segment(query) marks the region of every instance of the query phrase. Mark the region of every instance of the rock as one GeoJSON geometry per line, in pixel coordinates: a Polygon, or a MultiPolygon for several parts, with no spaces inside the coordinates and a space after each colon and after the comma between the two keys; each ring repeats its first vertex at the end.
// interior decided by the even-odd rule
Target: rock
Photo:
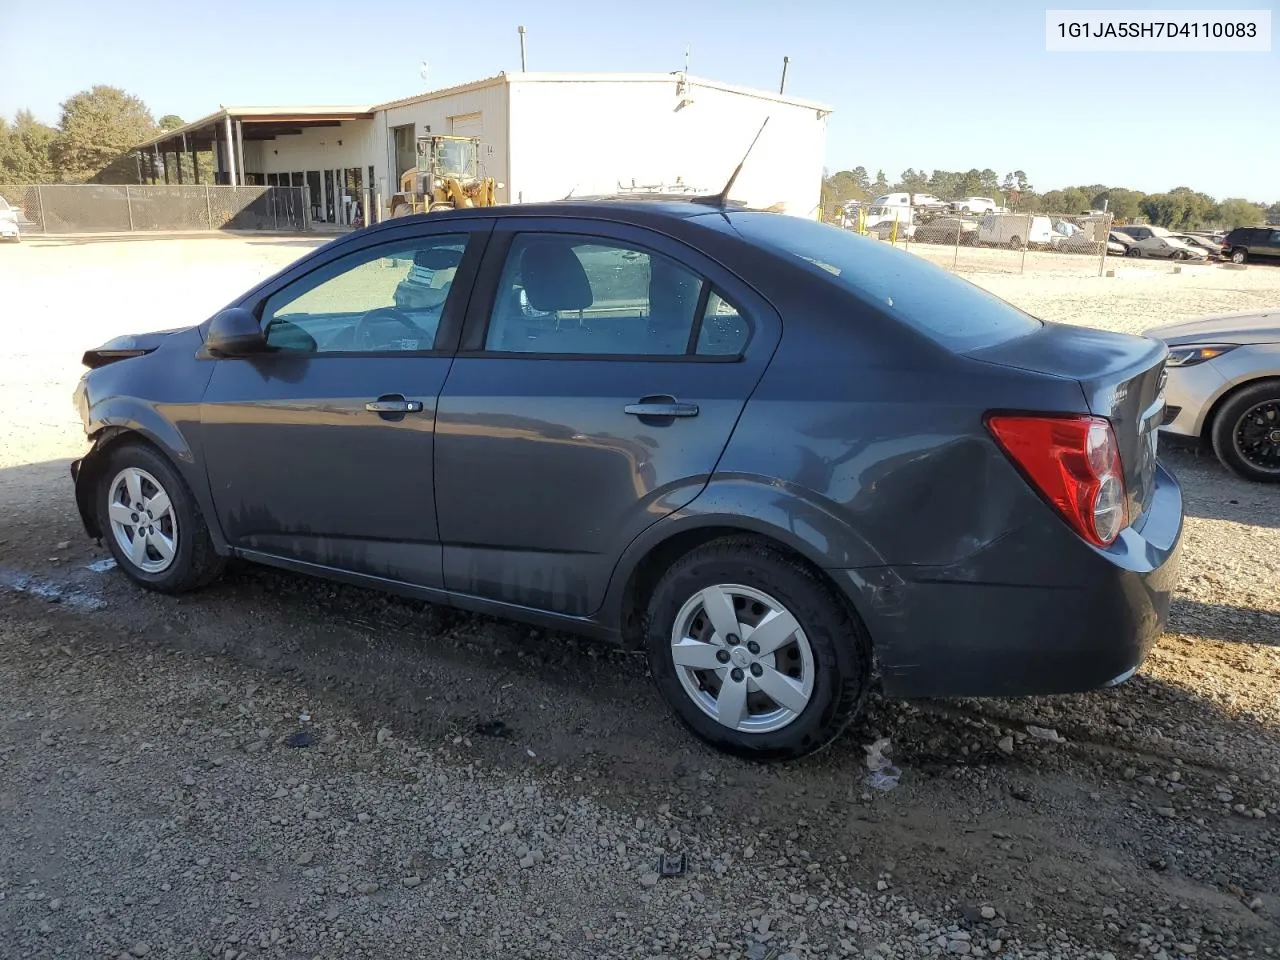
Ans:
{"type": "Polygon", "coordinates": [[[150,952],[150,946],[144,942],[137,942],[129,951],[132,956],[136,958],[146,957],[150,952]]]}
{"type": "Polygon", "coordinates": [[[947,949],[947,953],[965,956],[971,953],[972,947],[969,942],[961,940],[952,940],[948,942],[947,949]]]}
{"type": "Polygon", "coordinates": [[[990,906],[982,906],[980,913],[983,920],[993,920],[996,916],[996,910],[990,906]]]}
{"type": "Polygon", "coordinates": [[[314,858],[314,853],[311,851],[305,851],[296,858],[295,863],[300,866],[305,866],[311,863],[314,858]]]}
{"type": "Polygon", "coordinates": [[[377,744],[381,745],[392,739],[393,734],[390,728],[386,727],[382,727],[377,731],[376,740],[377,744]]]}
{"type": "Polygon", "coordinates": [[[795,906],[803,906],[807,901],[807,897],[804,893],[792,892],[789,897],[791,904],[795,906]]]}
{"type": "Polygon", "coordinates": [[[1156,807],[1155,812],[1159,815],[1168,818],[1176,817],[1176,810],[1172,807],[1156,807]]]}
{"type": "Polygon", "coordinates": [[[377,892],[380,886],[375,882],[363,882],[356,885],[356,889],[359,894],[368,895],[377,892]]]}
{"type": "Polygon", "coordinates": [[[519,865],[524,869],[528,869],[532,868],[535,862],[535,859],[531,853],[522,857],[519,861],[519,865]]]}
{"type": "Polygon", "coordinates": [[[659,877],[658,873],[653,871],[648,871],[642,875],[640,879],[641,885],[647,888],[652,888],[658,883],[659,877]]]}
{"type": "Polygon", "coordinates": [[[499,827],[499,833],[504,834],[510,834],[514,832],[516,828],[515,822],[508,820],[499,827]]]}
{"type": "Polygon", "coordinates": [[[998,750],[1007,755],[1012,755],[1014,751],[1014,741],[1012,736],[1004,736],[997,743],[998,750]]]}
{"type": "Polygon", "coordinates": [[[317,821],[324,818],[324,814],[313,809],[308,809],[305,813],[305,819],[309,821],[317,821]]]}
{"type": "Polygon", "coordinates": [[[415,875],[402,878],[402,884],[407,888],[415,888],[422,883],[421,877],[415,875]]]}
{"type": "Polygon", "coordinates": [[[61,541],[56,545],[55,549],[61,551],[65,551],[69,549],[72,545],[70,541],[61,541]]]}
{"type": "Polygon", "coordinates": [[[362,824],[366,824],[370,822],[371,817],[368,813],[362,812],[357,815],[357,821],[362,824]]]}
{"type": "Polygon", "coordinates": [[[1003,941],[999,939],[992,939],[987,942],[987,949],[992,953],[997,953],[1003,948],[1003,941]]]}

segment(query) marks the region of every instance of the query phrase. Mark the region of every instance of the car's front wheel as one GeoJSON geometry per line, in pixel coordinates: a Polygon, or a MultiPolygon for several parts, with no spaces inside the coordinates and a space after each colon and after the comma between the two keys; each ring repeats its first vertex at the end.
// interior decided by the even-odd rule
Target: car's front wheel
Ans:
{"type": "Polygon", "coordinates": [[[700,546],[676,562],[659,581],[649,603],[645,639],[650,668],[663,698],[695,734],[725,752],[757,760],[789,759],[811,753],[830,743],[845,729],[862,705],[870,678],[871,647],[864,629],[841,600],[813,571],[772,545],[744,537],[728,537],[700,546]]]}
{"type": "Polygon", "coordinates": [[[98,493],[99,527],[117,564],[130,578],[149,589],[166,593],[178,593],[206,585],[221,573],[224,563],[214,550],[207,526],[191,491],[170,463],[153,448],[139,443],[123,442],[108,451],[100,472],[98,493]]]}
{"type": "Polygon", "coordinates": [[[1280,482],[1280,380],[1273,379],[1246,386],[1230,397],[1215,415],[1211,430],[1211,440],[1216,455],[1227,468],[1247,479],[1260,482],[1280,482]]]}

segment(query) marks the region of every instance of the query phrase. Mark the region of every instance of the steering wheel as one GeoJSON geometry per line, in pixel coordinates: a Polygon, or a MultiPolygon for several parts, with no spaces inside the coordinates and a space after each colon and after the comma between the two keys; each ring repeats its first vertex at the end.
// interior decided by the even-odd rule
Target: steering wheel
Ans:
{"type": "Polygon", "coordinates": [[[371,310],[361,317],[354,328],[352,340],[356,348],[370,350],[375,349],[380,345],[373,340],[372,331],[374,326],[379,323],[394,323],[409,332],[411,339],[420,340],[426,332],[411,320],[408,316],[396,308],[385,307],[371,310]]]}

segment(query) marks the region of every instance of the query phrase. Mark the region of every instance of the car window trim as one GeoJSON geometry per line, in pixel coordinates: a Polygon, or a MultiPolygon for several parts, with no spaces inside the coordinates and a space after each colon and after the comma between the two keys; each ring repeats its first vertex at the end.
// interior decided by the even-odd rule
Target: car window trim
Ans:
{"type": "MultiPolygon", "coordinates": [[[[727,291],[724,297],[734,303],[748,328],[748,335],[741,351],[735,354],[700,354],[687,352],[680,354],[637,354],[581,353],[563,354],[487,350],[485,346],[500,281],[516,236],[523,233],[549,233],[584,237],[627,245],[663,256],[690,270],[701,279],[703,289],[718,288],[722,290],[743,285],[737,277],[710,257],[675,239],[642,226],[610,220],[587,218],[509,218],[495,223],[471,296],[463,333],[456,355],[460,358],[689,363],[743,363],[760,329],[755,310],[749,311],[738,305],[745,299],[727,291]],[[715,264],[710,273],[700,264],[692,264],[664,247],[677,244],[699,261],[715,264]],[[709,274],[717,272],[733,279],[728,283],[721,282],[709,274]],[[639,234],[645,239],[636,239],[629,234],[639,234]]],[[[699,313],[694,320],[694,331],[699,337],[703,318],[699,313]]]]}
{"type": "Polygon", "coordinates": [[[256,291],[252,309],[265,336],[267,325],[264,315],[265,305],[270,298],[316,272],[340,260],[388,247],[401,247],[418,241],[458,234],[467,235],[466,246],[443,310],[432,348],[428,350],[320,351],[268,350],[253,356],[254,361],[276,359],[381,358],[449,357],[455,354],[479,270],[494,227],[493,219],[450,221],[442,219],[437,223],[425,224],[428,229],[396,231],[394,236],[357,246],[339,248],[333,255],[308,264],[306,271],[281,275],[278,282],[256,291]]]}

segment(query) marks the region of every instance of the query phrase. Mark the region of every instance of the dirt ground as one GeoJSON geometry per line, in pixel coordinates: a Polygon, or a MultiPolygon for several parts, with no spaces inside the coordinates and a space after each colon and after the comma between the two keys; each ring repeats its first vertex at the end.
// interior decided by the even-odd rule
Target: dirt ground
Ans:
{"type": "MultiPolygon", "coordinates": [[[[177,599],[145,594],[96,564],[108,555],[79,528],[66,466],[85,446],[70,400],[82,350],[118,334],[191,324],[318,243],[307,238],[37,239],[0,252],[0,814],[0,957],[715,957],[778,960],[783,957],[1246,958],[1280,954],[1280,491],[1235,480],[1198,449],[1165,445],[1164,458],[1184,486],[1187,514],[1185,569],[1168,630],[1137,677],[1119,688],[1074,697],[905,703],[873,697],[866,718],[828,752],[789,766],[753,766],[705,750],[667,715],[638,657],[567,637],[263,569],[235,565],[213,588],[177,599]],[[885,792],[868,785],[864,746],[886,736],[901,782],[885,792]],[[686,854],[683,876],[656,875],[662,853],[686,854]]],[[[1042,270],[1020,275],[970,273],[969,278],[1044,318],[1133,332],[1174,319],[1277,304],[1280,271],[1121,262],[1113,279],[1042,270]]]]}

